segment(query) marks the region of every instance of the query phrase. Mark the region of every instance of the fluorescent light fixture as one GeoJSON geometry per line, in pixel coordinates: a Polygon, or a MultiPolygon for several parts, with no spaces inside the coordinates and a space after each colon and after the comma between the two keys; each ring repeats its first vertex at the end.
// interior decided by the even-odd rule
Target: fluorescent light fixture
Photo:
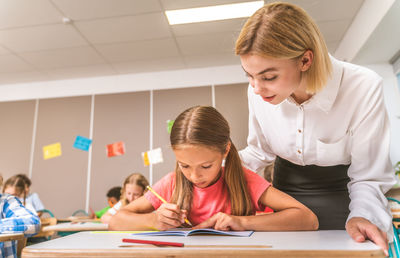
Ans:
{"type": "Polygon", "coordinates": [[[200,22],[220,20],[247,17],[251,16],[253,13],[264,5],[264,1],[251,1],[253,2],[248,2],[232,4],[221,5],[195,8],[165,11],[168,20],[170,25],[200,22]]]}

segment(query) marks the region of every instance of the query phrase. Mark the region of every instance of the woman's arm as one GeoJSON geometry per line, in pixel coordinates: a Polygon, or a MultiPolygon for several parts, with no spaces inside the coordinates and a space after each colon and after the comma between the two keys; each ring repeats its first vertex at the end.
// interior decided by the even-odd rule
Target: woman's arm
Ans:
{"type": "Polygon", "coordinates": [[[112,217],[109,223],[109,229],[112,230],[164,230],[177,227],[184,223],[184,218],[186,218],[186,211],[181,211],[177,205],[169,203],[163,204],[153,213],[154,209],[151,203],[143,196],[124,207],[113,216],[112,217]]]}
{"type": "Polygon", "coordinates": [[[236,216],[219,213],[202,223],[196,226],[195,228],[204,228],[211,227],[220,230],[245,230],[268,231],[280,231],[303,230],[317,230],[319,225],[317,217],[311,210],[290,196],[270,186],[264,191],[259,200],[260,203],[271,208],[276,212],[267,214],[251,216],[236,216]]]}

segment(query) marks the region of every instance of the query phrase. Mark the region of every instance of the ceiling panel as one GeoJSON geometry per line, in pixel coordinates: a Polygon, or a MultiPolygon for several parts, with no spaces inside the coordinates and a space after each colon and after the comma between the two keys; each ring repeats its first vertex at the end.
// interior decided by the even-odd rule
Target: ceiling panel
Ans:
{"type": "Polygon", "coordinates": [[[151,13],[151,14],[132,16],[127,16],[115,18],[103,19],[88,21],[83,21],[74,23],[77,27],[91,43],[96,44],[122,42],[124,42],[171,37],[171,35],[166,17],[163,13],[151,13]]]}
{"type": "Polygon", "coordinates": [[[78,47],[74,48],[70,48],[53,50],[39,52],[21,53],[20,56],[28,62],[36,67],[40,69],[51,69],[68,67],[79,66],[83,66],[95,64],[104,64],[105,62],[103,58],[91,47],[78,47]]]}
{"type": "Polygon", "coordinates": [[[1,46],[0,47],[0,55],[11,54],[11,52],[5,48],[1,46]]]}
{"type": "MultiPolygon", "coordinates": [[[[40,81],[46,81],[50,79],[46,74],[39,72],[35,71],[32,71],[28,72],[8,73],[0,74],[0,84],[12,84],[17,82],[20,83],[25,83],[40,81]]],[[[1,68],[1,63],[0,65],[0,70],[1,68]]]]}
{"type": "Polygon", "coordinates": [[[179,9],[192,8],[208,6],[216,5],[229,4],[235,3],[246,2],[255,1],[253,0],[204,0],[200,1],[196,0],[160,0],[165,10],[172,10],[179,9]]]}
{"type": "Polygon", "coordinates": [[[108,61],[113,62],[122,62],[138,60],[151,59],[161,59],[171,57],[179,57],[179,52],[176,45],[174,40],[171,37],[166,39],[155,40],[137,41],[128,43],[124,43],[107,45],[97,45],[95,46],[98,50],[108,61]]]}
{"type": "Polygon", "coordinates": [[[233,53],[234,49],[235,40],[238,34],[231,32],[229,33],[222,33],[214,34],[198,35],[181,37],[177,37],[177,41],[180,49],[184,55],[195,55],[208,54],[228,52],[233,53]]]}
{"type": "Polygon", "coordinates": [[[319,28],[323,35],[326,42],[335,41],[340,41],[343,37],[346,31],[350,25],[351,24],[351,20],[339,20],[335,21],[328,21],[320,22],[319,24],[319,28]]]}
{"type": "Polygon", "coordinates": [[[131,62],[115,63],[111,64],[118,72],[122,74],[133,73],[139,73],[144,72],[157,71],[174,70],[187,68],[181,58],[165,58],[167,59],[149,60],[144,60],[131,62]]]}
{"type": "Polygon", "coordinates": [[[74,20],[88,20],[98,18],[102,18],[120,16],[140,14],[144,13],[153,12],[158,12],[162,11],[161,6],[158,0],[52,0],[53,3],[68,17],[74,20]]]}
{"type": "Polygon", "coordinates": [[[35,69],[30,65],[28,64],[20,58],[14,55],[2,55],[0,58],[0,76],[7,73],[12,73],[21,72],[32,71],[35,69]]]}
{"type": "Polygon", "coordinates": [[[86,41],[81,36],[74,28],[73,26],[61,24],[53,24],[55,25],[50,25],[20,28],[11,30],[0,30],[0,44],[15,52],[21,52],[45,50],[88,45],[86,41]]]}
{"type": "Polygon", "coordinates": [[[115,71],[110,65],[106,64],[98,64],[100,65],[81,66],[77,67],[73,67],[60,69],[56,69],[48,70],[47,73],[50,79],[58,80],[61,79],[71,79],[79,77],[91,77],[102,76],[115,75],[116,73],[115,71]]]}
{"type": "Polygon", "coordinates": [[[315,21],[332,21],[346,19],[353,19],[354,15],[358,12],[364,0],[337,0],[333,1],[325,0],[293,0],[289,1],[286,1],[300,6],[308,12],[308,14],[312,16],[315,21]]]}
{"type": "Polygon", "coordinates": [[[223,32],[231,32],[233,31],[240,32],[240,29],[244,24],[247,18],[239,18],[237,19],[233,19],[218,21],[207,22],[203,22],[191,24],[186,24],[172,25],[171,27],[173,32],[175,36],[183,36],[192,35],[205,34],[223,32]]]}
{"type": "Polygon", "coordinates": [[[207,67],[211,62],[214,66],[235,65],[233,64],[240,65],[240,58],[233,53],[229,53],[228,51],[228,53],[205,55],[185,56],[185,62],[188,68],[207,67]]]}
{"type": "Polygon", "coordinates": [[[17,27],[37,25],[53,23],[60,23],[62,19],[62,15],[58,11],[51,3],[49,0],[33,0],[35,1],[27,0],[0,0],[0,29],[14,28],[17,27]]]}

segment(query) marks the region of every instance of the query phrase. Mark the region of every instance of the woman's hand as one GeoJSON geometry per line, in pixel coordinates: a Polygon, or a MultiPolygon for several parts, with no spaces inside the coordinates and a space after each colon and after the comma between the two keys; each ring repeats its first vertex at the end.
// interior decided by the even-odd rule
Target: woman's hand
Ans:
{"type": "Polygon", "coordinates": [[[167,229],[179,227],[180,225],[184,223],[184,220],[187,216],[187,211],[183,210],[180,209],[178,205],[170,203],[164,203],[157,209],[156,213],[156,217],[155,228],[159,230],[167,230],[167,229]]]}
{"type": "Polygon", "coordinates": [[[197,225],[194,229],[207,228],[213,228],[217,230],[222,230],[226,231],[231,230],[241,231],[245,230],[245,229],[242,224],[241,217],[237,216],[230,215],[224,214],[226,213],[219,212],[203,222],[197,225]]]}
{"type": "Polygon", "coordinates": [[[346,229],[349,235],[357,242],[362,242],[368,239],[372,241],[381,248],[384,252],[387,257],[388,255],[388,242],[386,233],[382,232],[377,226],[373,224],[365,218],[357,217],[352,217],[346,225],[346,229]]]}

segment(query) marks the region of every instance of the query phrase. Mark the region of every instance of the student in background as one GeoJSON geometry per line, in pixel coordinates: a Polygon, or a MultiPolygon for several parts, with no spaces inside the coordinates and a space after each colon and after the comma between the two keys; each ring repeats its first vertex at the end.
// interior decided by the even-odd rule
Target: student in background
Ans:
{"type": "Polygon", "coordinates": [[[28,189],[26,182],[24,178],[18,175],[14,175],[6,180],[5,184],[4,182],[3,192],[14,196],[20,199],[21,203],[29,210],[34,214],[37,215],[37,213],[35,209],[32,205],[31,203],[27,203],[26,201],[27,193],[27,187],[28,189]]]}
{"type": "Polygon", "coordinates": [[[215,108],[207,106],[196,106],[186,110],[176,118],[170,134],[170,142],[177,161],[175,171],[168,174],[153,186],[154,190],[169,203],[162,203],[152,192],[148,192],[143,196],[120,210],[111,220],[109,225],[111,230],[148,230],[152,229],[165,230],[181,226],[186,218],[197,228],[214,228],[218,230],[251,230],[268,231],[291,230],[316,230],[318,226],[318,220],[314,213],[295,199],[271,186],[265,179],[243,167],[237,151],[230,138],[230,129],[227,121],[215,108]],[[267,205],[275,210],[275,213],[264,214],[255,216],[256,211],[262,211],[267,205]]]}
{"type": "Polygon", "coordinates": [[[146,191],[146,186],[149,184],[146,178],[142,174],[138,173],[133,173],[125,179],[121,192],[121,197],[120,201],[107,211],[101,218],[101,222],[108,224],[113,215],[115,215],[120,208],[125,206],[142,196],[146,191]]]}
{"type": "Polygon", "coordinates": [[[28,206],[30,205],[34,208],[37,213],[39,217],[41,216],[43,212],[42,212],[45,208],[39,197],[37,193],[30,193],[30,188],[32,184],[31,180],[24,174],[18,174],[15,176],[20,177],[25,181],[26,186],[26,190],[27,196],[25,201],[28,206]]]}
{"type": "Polygon", "coordinates": [[[115,187],[114,187],[109,190],[106,195],[107,197],[108,206],[100,210],[95,212],[94,215],[96,218],[100,218],[111,208],[116,204],[119,202],[121,194],[121,189],[123,189],[119,186],[115,187]]]}
{"type": "MultiPolygon", "coordinates": [[[[30,211],[23,206],[19,200],[15,196],[7,194],[0,194],[0,233],[24,233],[26,237],[32,236],[38,233],[40,229],[40,222],[39,218],[30,211]]],[[[17,257],[17,241],[7,241],[5,242],[0,242],[0,257],[17,257]]],[[[3,180],[0,174],[0,185],[2,185],[3,180]]]]}

